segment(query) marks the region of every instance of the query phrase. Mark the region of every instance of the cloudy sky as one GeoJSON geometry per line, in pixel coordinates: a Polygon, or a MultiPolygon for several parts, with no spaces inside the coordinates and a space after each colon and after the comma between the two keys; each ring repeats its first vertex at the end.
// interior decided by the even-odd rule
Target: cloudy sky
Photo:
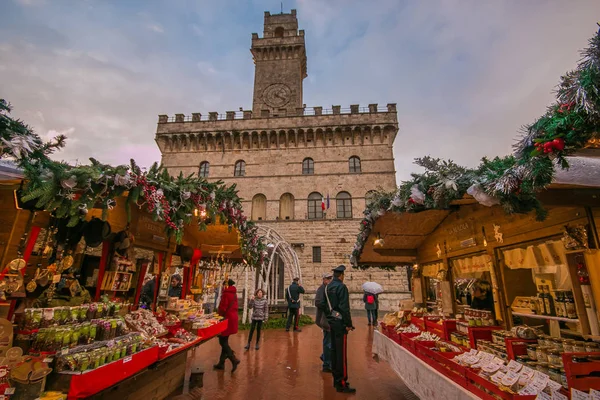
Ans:
{"type": "MultiPolygon", "coordinates": [[[[482,156],[507,155],[520,126],[536,119],[553,99],[552,91],[561,74],[575,66],[579,50],[596,31],[600,15],[600,0],[372,0],[285,0],[283,10],[297,9],[300,28],[305,29],[309,70],[305,85],[305,103],[309,106],[397,103],[400,129],[394,148],[399,181],[417,170],[411,160],[424,155],[453,159],[462,164],[473,167],[482,156]]],[[[64,133],[69,137],[67,147],[54,158],[83,162],[92,156],[109,163],[126,163],[132,157],[145,166],[161,158],[153,139],[158,115],[165,114],[234,110],[252,107],[253,66],[249,50],[252,32],[262,33],[263,11],[280,12],[280,1],[218,0],[210,1],[160,0],[0,0],[0,95],[14,104],[14,115],[25,120],[44,138],[64,133]]]]}

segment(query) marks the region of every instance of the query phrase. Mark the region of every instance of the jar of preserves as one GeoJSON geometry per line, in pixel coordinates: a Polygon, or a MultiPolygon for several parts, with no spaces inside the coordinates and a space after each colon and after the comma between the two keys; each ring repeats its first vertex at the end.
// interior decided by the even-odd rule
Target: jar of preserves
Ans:
{"type": "Polygon", "coordinates": [[[555,349],[550,349],[547,354],[548,356],[548,361],[551,366],[563,367],[563,362],[561,354],[559,350],[555,349]]]}
{"type": "Polygon", "coordinates": [[[536,352],[538,345],[536,344],[531,344],[527,346],[527,354],[531,360],[533,360],[537,361],[537,352],[536,352]]]}
{"type": "Polygon", "coordinates": [[[539,362],[548,362],[548,352],[547,354],[548,348],[543,346],[538,346],[536,350],[536,360],[539,362]]]}
{"type": "Polygon", "coordinates": [[[572,339],[565,339],[562,341],[563,347],[563,351],[566,353],[572,353],[573,351],[574,340],[572,339]]]}
{"type": "Polygon", "coordinates": [[[600,344],[592,342],[588,342],[585,346],[586,352],[600,352],[600,344]]]}
{"type": "Polygon", "coordinates": [[[552,347],[555,349],[559,350],[559,352],[563,352],[563,345],[562,340],[557,338],[552,340],[552,347]]]}
{"type": "Polygon", "coordinates": [[[573,352],[576,353],[581,353],[586,352],[586,342],[582,341],[575,341],[573,347],[573,352]]]}
{"type": "Polygon", "coordinates": [[[483,311],[476,310],[475,313],[475,325],[478,327],[482,326],[482,321],[483,311]]]}

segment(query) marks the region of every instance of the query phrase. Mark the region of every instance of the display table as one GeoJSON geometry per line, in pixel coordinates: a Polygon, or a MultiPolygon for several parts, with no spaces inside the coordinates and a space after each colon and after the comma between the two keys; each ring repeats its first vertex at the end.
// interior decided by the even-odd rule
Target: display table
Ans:
{"type": "Polygon", "coordinates": [[[394,341],[384,335],[375,329],[373,340],[373,347],[372,352],[378,356],[380,360],[387,361],[393,369],[412,392],[422,399],[433,400],[453,400],[478,399],[480,398],[441,374],[394,341]]]}

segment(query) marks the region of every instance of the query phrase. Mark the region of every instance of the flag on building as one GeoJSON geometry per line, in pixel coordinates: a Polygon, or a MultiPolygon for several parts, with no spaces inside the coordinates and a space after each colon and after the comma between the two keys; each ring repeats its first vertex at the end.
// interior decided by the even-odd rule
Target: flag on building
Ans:
{"type": "Polygon", "coordinates": [[[330,207],[330,197],[328,192],[326,204],[326,209],[329,209],[330,207]]]}
{"type": "Polygon", "coordinates": [[[325,199],[326,198],[322,197],[322,201],[321,205],[322,211],[325,211],[326,209],[325,199]]]}

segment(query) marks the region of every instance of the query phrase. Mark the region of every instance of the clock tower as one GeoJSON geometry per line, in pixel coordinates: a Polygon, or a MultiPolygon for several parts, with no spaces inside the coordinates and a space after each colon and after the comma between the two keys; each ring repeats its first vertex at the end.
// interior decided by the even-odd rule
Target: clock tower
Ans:
{"type": "Polygon", "coordinates": [[[265,11],[263,38],[259,38],[258,34],[253,33],[251,50],[255,65],[255,71],[253,101],[253,116],[258,117],[296,115],[303,106],[303,80],[307,75],[307,61],[305,49],[304,30],[298,30],[298,23],[295,10],[291,10],[290,14],[283,14],[272,15],[265,11]]]}

